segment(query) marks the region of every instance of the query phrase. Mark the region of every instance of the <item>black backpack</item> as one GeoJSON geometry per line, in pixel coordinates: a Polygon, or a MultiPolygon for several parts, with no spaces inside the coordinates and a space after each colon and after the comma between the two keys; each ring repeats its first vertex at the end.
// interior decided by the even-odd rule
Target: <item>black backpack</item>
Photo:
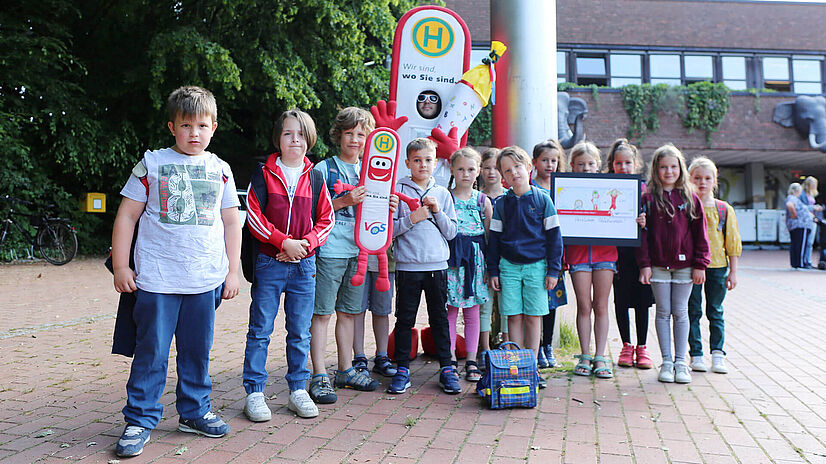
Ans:
{"type": "MultiPolygon", "coordinates": [[[[246,280],[251,283],[254,281],[255,267],[260,242],[252,234],[249,229],[249,220],[248,218],[242,230],[241,263],[243,274],[246,280]]],[[[259,202],[262,212],[266,209],[268,198],[268,189],[263,175],[264,163],[258,163],[258,167],[253,173],[250,180],[250,188],[254,193],[259,202]]],[[[324,180],[322,174],[314,169],[310,169],[310,181],[312,193],[312,221],[315,225],[316,215],[316,206],[318,202],[321,190],[324,185],[324,180]]]]}

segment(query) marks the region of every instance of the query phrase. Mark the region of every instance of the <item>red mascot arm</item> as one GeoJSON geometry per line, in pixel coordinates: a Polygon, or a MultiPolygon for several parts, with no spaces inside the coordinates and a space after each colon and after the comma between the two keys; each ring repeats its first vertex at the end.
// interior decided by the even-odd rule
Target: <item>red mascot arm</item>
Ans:
{"type": "Polygon", "coordinates": [[[434,141],[437,145],[436,156],[443,159],[449,160],[452,154],[459,149],[461,144],[458,135],[458,127],[452,127],[446,136],[440,129],[436,128],[432,129],[430,139],[434,141]]]}
{"type": "Polygon", "coordinates": [[[399,199],[407,204],[411,212],[415,211],[419,208],[420,204],[419,205],[419,200],[398,192],[393,192],[399,199]]]}
{"type": "Polygon", "coordinates": [[[394,130],[398,130],[408,119],[405,115],[396,119],[395,115],[397,103],[394,101],[385,102],[384,100],[380,100],[373,106],[371,106],[370,111],[374,118],[377,128],[384,127],[394,130]]]}
{"type": "Polygon", "coordinates": [[[353,190],[356,186],[351,185],[342,183],[339,179],[338,179],[334,185],[334,190],[336,194],[340,194],[344,191],[349,191],[353,190]]]}

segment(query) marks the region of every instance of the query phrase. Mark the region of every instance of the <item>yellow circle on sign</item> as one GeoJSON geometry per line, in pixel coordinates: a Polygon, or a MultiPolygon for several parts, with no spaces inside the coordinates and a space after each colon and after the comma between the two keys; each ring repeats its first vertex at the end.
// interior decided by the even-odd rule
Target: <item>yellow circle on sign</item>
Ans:
{"type": "Polygon", "coordinates": [[[429,17],[421,20],[414,25],[412,29],[412,40],[415,47],[420,53],[427,57],[434,58],[444,55],[449,52],[454,43],[454,34],[453,30],[447,22],[439,18],[433,17],[429,17]]]}
{"type": "Polygon", "coordinates": [[[378,152],[384,153],[388,153],[395,148],[395,139],[390,135],[386,133],[382,133],[375,137],[373,141],[373,145],[378,152]]]}

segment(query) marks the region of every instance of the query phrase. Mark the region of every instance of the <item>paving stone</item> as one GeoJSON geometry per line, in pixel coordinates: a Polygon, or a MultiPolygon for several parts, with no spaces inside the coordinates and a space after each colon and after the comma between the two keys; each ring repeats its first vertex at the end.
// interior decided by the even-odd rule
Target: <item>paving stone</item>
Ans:
{"type": "MultiPolygon", "coordinates": [[[[320,406],[320,417],[304,421],[288,411],[283,316],[278,317],[267,365],[270,376],[265,393],[274,416],[268,423],[251,423],[242,415],[244,391],[240,381],[250,292],[246,286],[238,298],[224,302],[218,313],[210,367],[213,383],[212,405],[232,427],[231,435],[217,440],[177,432],[175,350],[172,346],[166,389],[161,401],[166,412],[143,456],[129,461],[135,463],[308,462],[395,463],[504,462],[600,462],[671,463],[686,462],[745,463],[784,462],[826,463],[826,380],[787,363],[789,351],[809,360],[823,356],[811,341],[821,338],[826,321],[826,289],[818,272],[788,272],[786,252],[746,251],[741,260],[738,287],[726,295],[725,306],[729,375],[694,373],[691,385],[662,384],[656,380],[657,370],[615,368],[615,379],[600,381],[559,372],[547,373],[549,383],[535,409],[489,410],[466,381],[459,396],[444,395],[437,386],[438,362],[422,354],[411,363],[413,388],[402,396],[382,393],[390,379],[382,378],[379,392],[340,390],[337,404],[320,406]],[[783,301],[783,312],[778,310],[772,301],[783,301]]],[[[0,310],[0,334],[22,327],[34,334],[0,338],[0,368],[6,374],[0,384],[0,462],[106,462],[114,457],[114,446],[123,428],[124,387],[129,374],[130,359],[109,354],[117,295],[109,286],[86,283],[112,281],[96,260],[78,259],[60,268],[40,264],[0,265],[0,291],[6,303],[0,310]],[[53,326],[54,318],[66,323],[53,326]]],[[[616,358],[620,345],[612,309],[608,351],[616,358]]],[[[327,367],[335,367],[334,323],[328,331],[327,367]]],[[[660,361],[653,322],[648,335],[650,352],[657,365],[660,361]]],[[[573,324],[574,302],[559,314],[562,323],[573,324]]],[[[373,351],[371,324],[366,324],[366,351],[373,351]]],[[[422,307],[417,326],[426,326],[426,311],[422,307]]],[[[708,322],[702,321],[703,341],[707,348],[708,322]]]]}

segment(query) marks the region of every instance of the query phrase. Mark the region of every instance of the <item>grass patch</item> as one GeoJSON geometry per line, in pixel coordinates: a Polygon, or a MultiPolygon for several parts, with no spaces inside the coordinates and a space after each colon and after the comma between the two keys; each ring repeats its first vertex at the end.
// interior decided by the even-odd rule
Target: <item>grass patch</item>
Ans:
{"type": "Polygon", "coordinates": [[[565,323],[561,323],[559,332],[560,344],[559,350],[561,354],[565,356],[573,355],[579,348],[579,339],[575,327],[565,323]]]}
{"type": "Polygon", "coordinates": [[[579,352],[579,339],[575,327],[565,323],[561,323],[559,329],[559,347],[556,351],[557,363],[555,367],[549,370],[553,373],[564,373],[569,375],[573,375],[573,369],[576,364],[574,360],[573,355],[579,352]]]}

